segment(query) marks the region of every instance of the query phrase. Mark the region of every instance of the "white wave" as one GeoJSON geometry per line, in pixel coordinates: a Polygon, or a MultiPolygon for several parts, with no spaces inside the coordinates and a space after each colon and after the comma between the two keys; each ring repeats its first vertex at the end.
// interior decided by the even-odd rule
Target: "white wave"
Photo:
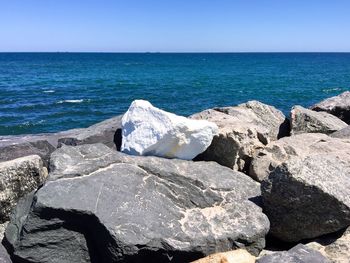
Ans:
{"type": "Polygon", "coordinates": [[[57,102],[57,104],[68,103],[80,103],[84,102],[84,99],[78,99],[74,100],[62,100],[57,102]]]}
{"type": "Polygon", "coordinates": [[[42,92],[47,93],[54,93],[56,91],[54,90],[45,90],[42,92]]]}

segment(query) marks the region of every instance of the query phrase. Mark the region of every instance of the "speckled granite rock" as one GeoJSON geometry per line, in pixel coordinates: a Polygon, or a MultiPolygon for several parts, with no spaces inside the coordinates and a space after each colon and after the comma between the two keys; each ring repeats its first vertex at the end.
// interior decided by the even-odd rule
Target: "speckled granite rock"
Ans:
{"type": "Polygon", "coordinates": [[[267,144],[289,134],[289,123],[282,112],[273,107],[257,101],[249,101],[249,102],[233,107],[217,108],[208,110],[192,115],[191,118],[208,120],[217,124],[219,128],[219,134],[215,136],[211,144],[207,150],[196,158],[196,160],[216,161],[220,164],[236,170],[247,172],[250,164],[251,158],[257,150],[261,149],[267,144]]]}
{"type": "Polygon", "coordinates": [[[319,252],[315,250],[311,249],[304,245],[300,244],[287,251],[277,252],[264,256],[256,261],[258,262],[256,263],[330,263],[330,261],[326,258],[319,252]]]}
{"type": "Polygon", "coordinates": [[[294,135],[304,133],[320,133],[329,134],[342,129],[343,128],[347,127],[347,124],[335,116],[325,112],[317,112],[304,108],[300,106],[294,106],[291,111],[290,117],[291,129],[291,134],[294,135]]]}
{"type": "MultiPolygon", "coordinates": [[[[70,161],[61,162],[58,179],[49,181],[36,193],[33,201],[33,195],[18,205],[6,232],[6,239],[14,249],[14,257],[25,262],[123,262],[169,262],[188,262],[219,251],[228,251],[235,247],[244,247],[249,251],[256,254],[264,247],[264,238],[269,228],[268,219],[254,202],[259,202],[260,190],[259,184],[240,172],[236,172],[212,162],[196,162],[164,159],[155,157],[131,157],[115,152],[113,158],[111,149],[101,144],[62,148],[60,154],[70,156],[65,158],[70,161]],[[91,157],[94,161],[88,162],[91,157]]],[[[62,158],[54,154],[53,160],[62,158]]]]}
{"type": "Polygon", "coordinates": [[[350,92],[346,91],[339,95],[334,97],[328,98],[310,107],[312,110],[317,111],[323,111],[327,112],[336,116],[348,124],[350,124],[350,92]]]}
{"type": "Polygon", "coordinates": [[[271,223],[270,234],[284,241],[291,242],[297,242],[304,239],[314,238],[319,236],[337,231],[350,225],[350,183],[349,179],[350,169],[350,153],[333,152],[325,154],[317,154],[304,158],[295,157],[289,159],[274,169],[266,179],[261,183],[264,208],[264,211],[268,217],[271,223]]]}
{"type": "Polygon", "coordinates": [[[12,262],[8,253],[1,243],[0,244],[0,263],[12,263],[12,262]]]}
{"type": "Polygon", "coordinates": [[[274,142],[272,142],[263,149],[259,151],[255,154],[250,166],[249,175],[257,181],[261,181],[265,178],[279,165],[290,158],[297,156],[297,157],[304,158],[308,156],[320,154],[325,154],[334,152],[338,152],[340,154],[350,154],[350,140],[342,139],[332,138],[324,134],[312,133],[306,133],[288,137],[286,137],[274,142]]]}
{"type": "Polygon", "coordinates": [[[22,157],[17,159],[0,163],[0,223],[3,223],[9,219],[9,215],[11,211],[16,204],[18,200],[26,194],[36,189],[43,184],[47,177],[47,169],[43,165],[41,158],[37,155],[32,155],[30,156],[22,157]]]}

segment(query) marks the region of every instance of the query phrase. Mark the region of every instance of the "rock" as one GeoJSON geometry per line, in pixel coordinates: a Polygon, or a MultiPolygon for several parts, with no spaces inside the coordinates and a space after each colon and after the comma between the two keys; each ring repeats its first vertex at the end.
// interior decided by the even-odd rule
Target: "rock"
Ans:
{"type": "Polygon", "coordinates": [[[341,237],[331,241],[326,238],[320,238],[313,242],[306,244],[309,248],[313,249],[318,251],[327,258],[328,258],[331,263],[349,263],[350,255],[350,228],[348,228],[343,234],[341,237]]]}
{"type": "Polygon", "coordinates": [[[250,253],[243,249],[238,249],[236,250],[213,254],[201,259],[192,262],[195,263],[254,263],[256,262],[256,258],[250,254],[250,253]]]}
{"type": "Polygon", "coordinates": [[[311,249],[304,245],[300,244],[287,251],[277,252],[276,252],[272,254],[264,256],[256,261],[259,263],[312,263],[330,263],[330,261],[326,258],[319,252],[311,249]]]}
{"type": "Polygon", "coordinates": [[[134,155],[150,155],[171,158],[178,158],[186,160],[190,160],[205,150],[210,144],[214,136],[217,132],[217,126],[213,123],[206,121],[193,120],[167,112],[154,107],[147,101],[140,100],[133,101],[128,110],[124,115],[122,121],[122,145],[121,150],[126,153],[134,155]]]}
{"type": "Polygon", "coordinates": [[[251,101],[234,107],[217,108],[204,111],[191,116],[191,118],[208,120],[217,124],[219,128],[219,134],[215,136],[209,148],[203,153],[196,158],[196,160],[216,161],[220,164],[236,170],[247,172],[250,164],[251,159],[255,152],[263,147],[270,142],[289,134],[289,123],[286,119],[283,113],[271,106],[255,101],[251,101]]]}
{"type": "Polygon", "coordinates": [[[44,166],[48,167],[49,163],[50,154],[55,150],[55,147],[50,144],[47,140],[37,140],[29,141],[31,140],[26,141],[26,137],[27,138],[31,136],[25,136],[18,140],[16,139],[12,139],[8,141],[2,140],[0,138],[0,162],[12,160],[17,158],[26,156],[31,155],[38,155],[43,159],[44,166]]]}
{"type": "Polygon", "coordinates": [[[348,124],[350,124],[350,92],[346,91],[339,95],[324,100],[310,107],[312,110],[317,111],[323,111],[327,112],[336,116],[348,124]]]}
{"type": "Polygon", "coordinates": [[[42,161],[40,157],[36,155],[32,155],[30,156],[22,157],[17,159],[0,163],[0,223],[3,223],[9,219],[9,215],[11,211],[16,204],[18,200],[26,194],[33,190],[38,188],[45,180],[47,177],[47,169],[43,165],[42,161]]]}
{"type": "Polygon", "coordinates": [[[122,116],[117,116],[83,129],[76,129],[55,133],[51,133],[32,135],[10,136],[0,136],[0,161],[6,161],[30,155],[38,155],[42,158],[45,167],[49,167],[49,161],[51,153],[58,147],[59,147],[63,144],[72,145],[76,145],[98,143],[103,143],[112,148],[120,150],[121,142],[121,120],[122,116]]]}
{"type": "Polygon", "coordinates": [[[346,154],[350,153],[350,140],[332,138],[324,134],[312,133],[306,133],[288,137],[286,137],[274,142],[272,142],[263,149],[259,151],[255,154],[250,166],[249,174],[254,180],[261,181],[265,178],[279,165],[290,158],[296,156],[302,158],[312,155],[323,153],[325,154],[335,152],[343,152],[346,154]]]}
{"type": "Polygon", "coordinates": [[[259,184],[243,174],[221,166],[213,162],[195,162],[154,157],[136,157],[114,152],[115,156],[111,158],[112,150],[102,144],[71,147],[63,147],[59,150],[61,155],[70,155],[63,158],[54,153],[52,159],[54,163],[60,163],[55,159],[64,158],[70,161],[61,163],[59,179],[49,181],[33,195],[18,204],[5,233],[6,240],[14,251],[14,259],[24,262],[188,262],[216,252],[221,252],[243,247],[256,255],[264,246],[265,236],[269,228],[269,222],[258,205],[260,193],[259,184]],[[84,168],[81,156],[87,161],[84,168]],[[95,162],[89,162],[93,157],[95,162]]]}
{"type": "Polygon", "coordinates": [[[350,139],[350,126],[348,126],[344,128],[329,135],[330,136],[336,138],[341,138],[350,139]]]}
{"type": "Polygon", "coordinates": [[[329,134],[336,131],[340,130],[343,128],[347,127],[347,124],[335,116],[325,112],[317,112],[304,108],[300,106],[294,106],[291,111],[291,116],[290,120],[291,124],[291,133],[292,135],[304,133],[322,133],[329,134]]]}
{"type": "Polygon", "coordinates": [[[0,226],[0,243],[2,242],[4,235],[5,230],[7,226],[8,222],[3,222],[5,223],[1,223],[0,226]]]}
{"type": "Polygon", "coordinates": [[[9,255],[8,254],[8,253],[1,243],[0,244],[0,263],[12,263],[12,262],[9,255]]]}
{"type": "Polygon", "coordinates": [[[305,158],[293,157],[276,167],[265,180],[261,183],[264,211],[271,223],[270,234],[281,240],[288,242],[297,242],[304,239],[309,239],[337,231],[350,225],[350,183],[349,179],[350,169],[350,156],[349,152],[335,151],[336,152],[314,154],[305,158]]]}
{"type": "Polygon", "coordinates": [[[119,115],[96,124],[84,129],[72,130],[72,132],[65,135],[61,135],[58,141],[59,148],[63,144],[76,146],[77,145],[89,144],[98,143],[102,143],[106,145],[111,148],[115,149],[120,150],[122,137],[121,136],[121,125],[122,115],[119,115]]]}

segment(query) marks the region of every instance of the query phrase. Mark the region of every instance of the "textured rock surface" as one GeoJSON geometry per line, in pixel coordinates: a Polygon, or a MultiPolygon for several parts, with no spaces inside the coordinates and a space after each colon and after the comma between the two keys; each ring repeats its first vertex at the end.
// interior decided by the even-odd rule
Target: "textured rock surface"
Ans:
{"type": "Polygon", "coordinates": [[[264,256],[256,261],[258,262],[256,263],[330,263],[330,261],[326,258],[319,252],[315,250],[311,249],[304,245],[300,244],[287,251],[280,252],[276,252],[272,254],[264,256]]]}
{"type": "Polygon", "coordinates": [[[0,161],[6,161],[30,155],[39,155],[42,159],[46,167],[48,167],[50,155],[55,149],[63,144],[72,145],[76,145],[98,143],[103,143],[112,148],[120,149],[121,143],[121,120],[122,116],[117,116],[83,129],[75,129],[56,133],[52,133],[32,135],[10,136],[0,136],[0,161]]]}
{"type": "Polygon", "coordinates": [[[9,255],[8,254],[6,250],[0,242],[0,263],[10,263],[12,262],[9,255]]]}
{"type": "Polygon", "coordinates": [[[0,163],[0,223],[2,223],[9,219],[9,215],[12,209],[16,204],[19,198],[23,197],[26,194],[36,189],[44,182],[47,177],[47,169],[43,165],[42,161],[40,157],[36,155],[32,155],[30,156],[22,157],[17,159],[0,163]]]}
{"type": "Polygon", "coordinates": [[[192,262],[195,263],[254,263],[256,262],[256,258],[250,254],[250,253],[245,250],[241,249],[231,251],[213,254],[201,259],[192,262]]]}
{"type": "Polygon", "coordinates": [[[270,233],[280,239],[289,242],[296,242],[304,239],[313,238],[326,234],[334,232],[350,225],[350,183],[349,179],[350,169],[350,157],[349,153],[339,152],[332,152],[332,153],[312,155],[303,159],[298,157],[291,158],[282,164],[276,167],[265,180],[261,183],[264,208],[264,211],[268,216],[271,223],[270,233]]]}
{"type": "Polygon", "coordinates": [[[114,157],[105,157],[102,153],[110,155],[108,147],[99,144],[74,147],[87,161],[85,165],[91,168],[83,167],[82,160],[76,153],[70,151],[73,147],[65,147],[61,149],[61,155],[70,155],[71,161],[62,163],[67,165],[61,169],[61,179],[49,181],[35,194],[35,203],[30,196],[18,205],[6,232],[6,239],[13,246],[15,258],[25,260],[22,262],[114,262],[118,261],[127,262],[169,262],[188,262],[216,252],[231,250],[235,247],[245,247],[255,255],[264,247],[264,237],[269,227],[268,219],[254,202],[258,202],[260,193],[259,184],[242,173],[236,172],[212,162],[195,162],[165,159],[154,157],[130,157],[116,152],[114,157]],[[89,158],[96,154],[94,162],[89,163],[89,158]],[[99,157],[105,160],[99,162],[99,157]]]}
{"type": "Polygon", "coordinates": [[[8,222],[4,222],[6,223],[1,223],[0,226],[0,243],[2,242],[4,235],[5,230],[7,226],[8,222]]]}
{"type": "Polygon", "coordinates": [[[218,108],[203,111],[191,116],[191,118],[208,120],[217,124],[219,128],[219,134],[215,136],[209,148],[202,154],[197,157],[196,160],[204,160],[215,161],[222,165],[241,171],[247,171],[252,157],[255,151],[262,148],[271,141],[289,134],[289,124],[284,115],[279,111],[273,107],[256,101],[251,101],[234,107],[218,108]]]}
{"type": "Polygon", "coordinates": [[[327,112],[336,116],[345,122],[349,124],[350,124],[350,92],[348,91],[347,91],[337,96],[332,97],[322,101],[312,106],[311,109],[317,111],[323,111],[327,112]]]}
{"type": "Polygon", "coordinates": [[[268,176],[270,172],[274,170],[278,165],[292,157],[296,156],[302,158],[312,155],[324,153],[325,154],[335,152],[349,154],[350,152],[350,140],[342,139],[332,138],[324,134],[310,133],[306,134],[301,134],[289,137],[286,137],[274,142],[272,142],[263,149],[257,152],[252,161],[249,171],[249,175],[256,180],[261,181],[268,176]]]}
{"type": "Polygon", "coordinates": [[[41,138],[37,140],[35,138],[32,142],[30,136],[25,136],[17,139],[13,138],[10,140],[0,139],[0,162],[12,160],[17,158],[26,156],[31,155],[39,155],[42,159],[45,166],[48,167],[50,155],[56,148],[46,140],[41,140],[41,138]]]}
{"type": "Polygon", "coordinates": [[[350,139],[350,126],[348,126],[344,128],[329,135],[332,137],[337,138],[343,138],[350,139]]]}
{"type": "Polygon", "coordinates": [[[60,137],[58,140],[58,145],[64,144],[76,146],[77,145],[89,144],[98,143],[102,143],[106,145],[111,148],[120,150],[121,144],[121,125],[122,115],[120,115],[103,121],[84,129],[74,130],[70,133],[62,135],[60,137]]]}
{"type": "Polygon", "coordinates": [[[291,133],[292,135],[304,133],[322,133],[329,134],[347,127],[347,124],[335,116],[325,112],[317,112],[304,108],[300,106],[294,106],[291,111],[290,124],[291,122],[291,133]]]}
{"type": "Polygon", "coordinates": [[[128,110],[124,115],[122,121],[122,145],[121,150],[126,153],[134,155],[149,155],[190,160],[207,149],[217,131],[217,126],[213,123],[201,120],[193,120],[164,111],[152,106],[149,102],[142,100],[133,101],[128,110]]]}

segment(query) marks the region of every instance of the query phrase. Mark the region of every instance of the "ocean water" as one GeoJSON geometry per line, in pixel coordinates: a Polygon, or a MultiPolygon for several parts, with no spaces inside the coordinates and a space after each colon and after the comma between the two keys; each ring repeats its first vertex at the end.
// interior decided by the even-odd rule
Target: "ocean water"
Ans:
{"type": "Polygon", "coordinates": [[[291,107],[297,104],[307,107],[320,100],[340,93],[350,88],[350,53],[166,53],[0,53],[0,135],[52,132],[87,126],[125,112],[133,99],[146,99],[156,106],[169,111],[186,116],[214,106],[229,106],[255,99],[274,106],[288,114],[291,107]]]}

